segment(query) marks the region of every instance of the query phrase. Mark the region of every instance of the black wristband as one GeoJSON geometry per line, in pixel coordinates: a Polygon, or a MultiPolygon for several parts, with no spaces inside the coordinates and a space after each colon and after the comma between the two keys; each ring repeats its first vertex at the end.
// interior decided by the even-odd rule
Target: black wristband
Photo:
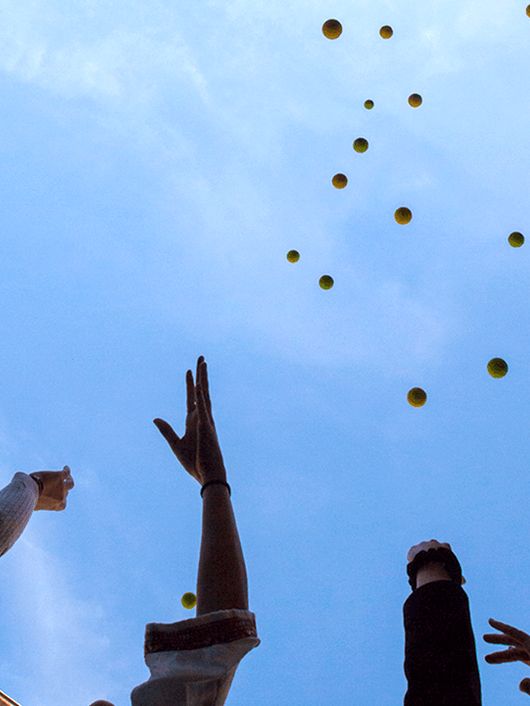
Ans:
{"type": "Polygon", "coordinates": [[[429,563],[434,562],[443,564],[452,581],[456,583],[460,586],[462,585],[462,575],[461,566],[455,554],[450,550],[444,547],[432,548],[420,551],[407,566],[407,573],[409,577],[409,583],[413,591],[416,589],[416,578],[418,570],[429,563]]]}
{"type": "Polygon", "coordinates": [[[203,497],[203,493],[206,487],[213,484],[221,484],[225,485],[228,489],[229,490],[229,494],[231,497],[231,490],[230,486],[227,482],[220,480],[213,480],[206,482],[202,487],[200,493],[202,498],[203,497]]]}

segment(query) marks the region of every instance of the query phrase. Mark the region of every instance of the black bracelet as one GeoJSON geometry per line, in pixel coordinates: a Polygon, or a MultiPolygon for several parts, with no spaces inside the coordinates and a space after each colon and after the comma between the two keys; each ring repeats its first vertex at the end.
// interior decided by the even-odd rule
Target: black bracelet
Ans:
{"type": "Polygon", "coordinates": [[[450,576],[451,580],[461,587],[462,583],[462,575],[461,566],[455,554],[450,550],[444,547],[436,548],[432,547],[427,550],[421,550],[407,566],[407,573],[409,577],[409,583],[413,591],[416,589],[416,580],[417,572],[425,565],[432,562],[437,562],[443,564],[450,576]]]}
{"type": "Polygon", "coordinates": [[[213,484],[221,484],[225,485],[228,488],[230,497],[231,495],[231,490],[230,486],[227,482],[220,480],[212,480],[207,482],[202,486],[200,494],[202,498],[203,497],[203,493],[206,487],[213,484]]]}

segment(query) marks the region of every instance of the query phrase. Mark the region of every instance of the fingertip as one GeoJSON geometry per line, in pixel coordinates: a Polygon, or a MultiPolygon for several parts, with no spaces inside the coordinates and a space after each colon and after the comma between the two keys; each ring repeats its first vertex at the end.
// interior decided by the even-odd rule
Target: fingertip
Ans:
{"type": "Polygon", "coordinates": [[[530,695],[530,679],[528,678],[524,678],[520,683],[519,687],[522,692],[527,694],[530,695]]]}

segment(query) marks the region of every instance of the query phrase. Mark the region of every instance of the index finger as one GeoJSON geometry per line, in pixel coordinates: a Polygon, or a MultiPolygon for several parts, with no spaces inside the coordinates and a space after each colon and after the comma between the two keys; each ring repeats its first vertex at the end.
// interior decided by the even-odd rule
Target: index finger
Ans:
{"type": "Polygon", "coordinates": [[[489,623],[495,628],[502,631],[508,635],[514,638],[517,642],[525,643],[530,637],[525,633],[512,626],[490,618],[489,623]]]}

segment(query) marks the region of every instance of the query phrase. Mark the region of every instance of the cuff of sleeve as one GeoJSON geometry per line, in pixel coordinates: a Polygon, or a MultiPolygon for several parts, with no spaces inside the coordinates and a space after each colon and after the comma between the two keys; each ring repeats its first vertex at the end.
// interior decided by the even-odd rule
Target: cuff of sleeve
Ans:
{"type": "Polygon", "coordinates": [[[455,554],[450,550],[441,546],[440,548],[431,548],[427,550],[420,551],[407,566],[407,573],[409,577],[409,581],[412,591],[416,591],[416,576],[419,569],[430,562],[438,562],[444,565],[452,581],[460,586],[462,583],[462,575],[461,566],[455,554]]]}
{"type": "Polygon", "coordinates": [[[144,656],[157,652],[193,650],[218,644],[227,643],[249,637],[257,638],[255,614],[246,610],[234,609],[211,612],[197,617],[168,624],[162,623],[148,623],[146,627],[144,649],[144,656]]]}

